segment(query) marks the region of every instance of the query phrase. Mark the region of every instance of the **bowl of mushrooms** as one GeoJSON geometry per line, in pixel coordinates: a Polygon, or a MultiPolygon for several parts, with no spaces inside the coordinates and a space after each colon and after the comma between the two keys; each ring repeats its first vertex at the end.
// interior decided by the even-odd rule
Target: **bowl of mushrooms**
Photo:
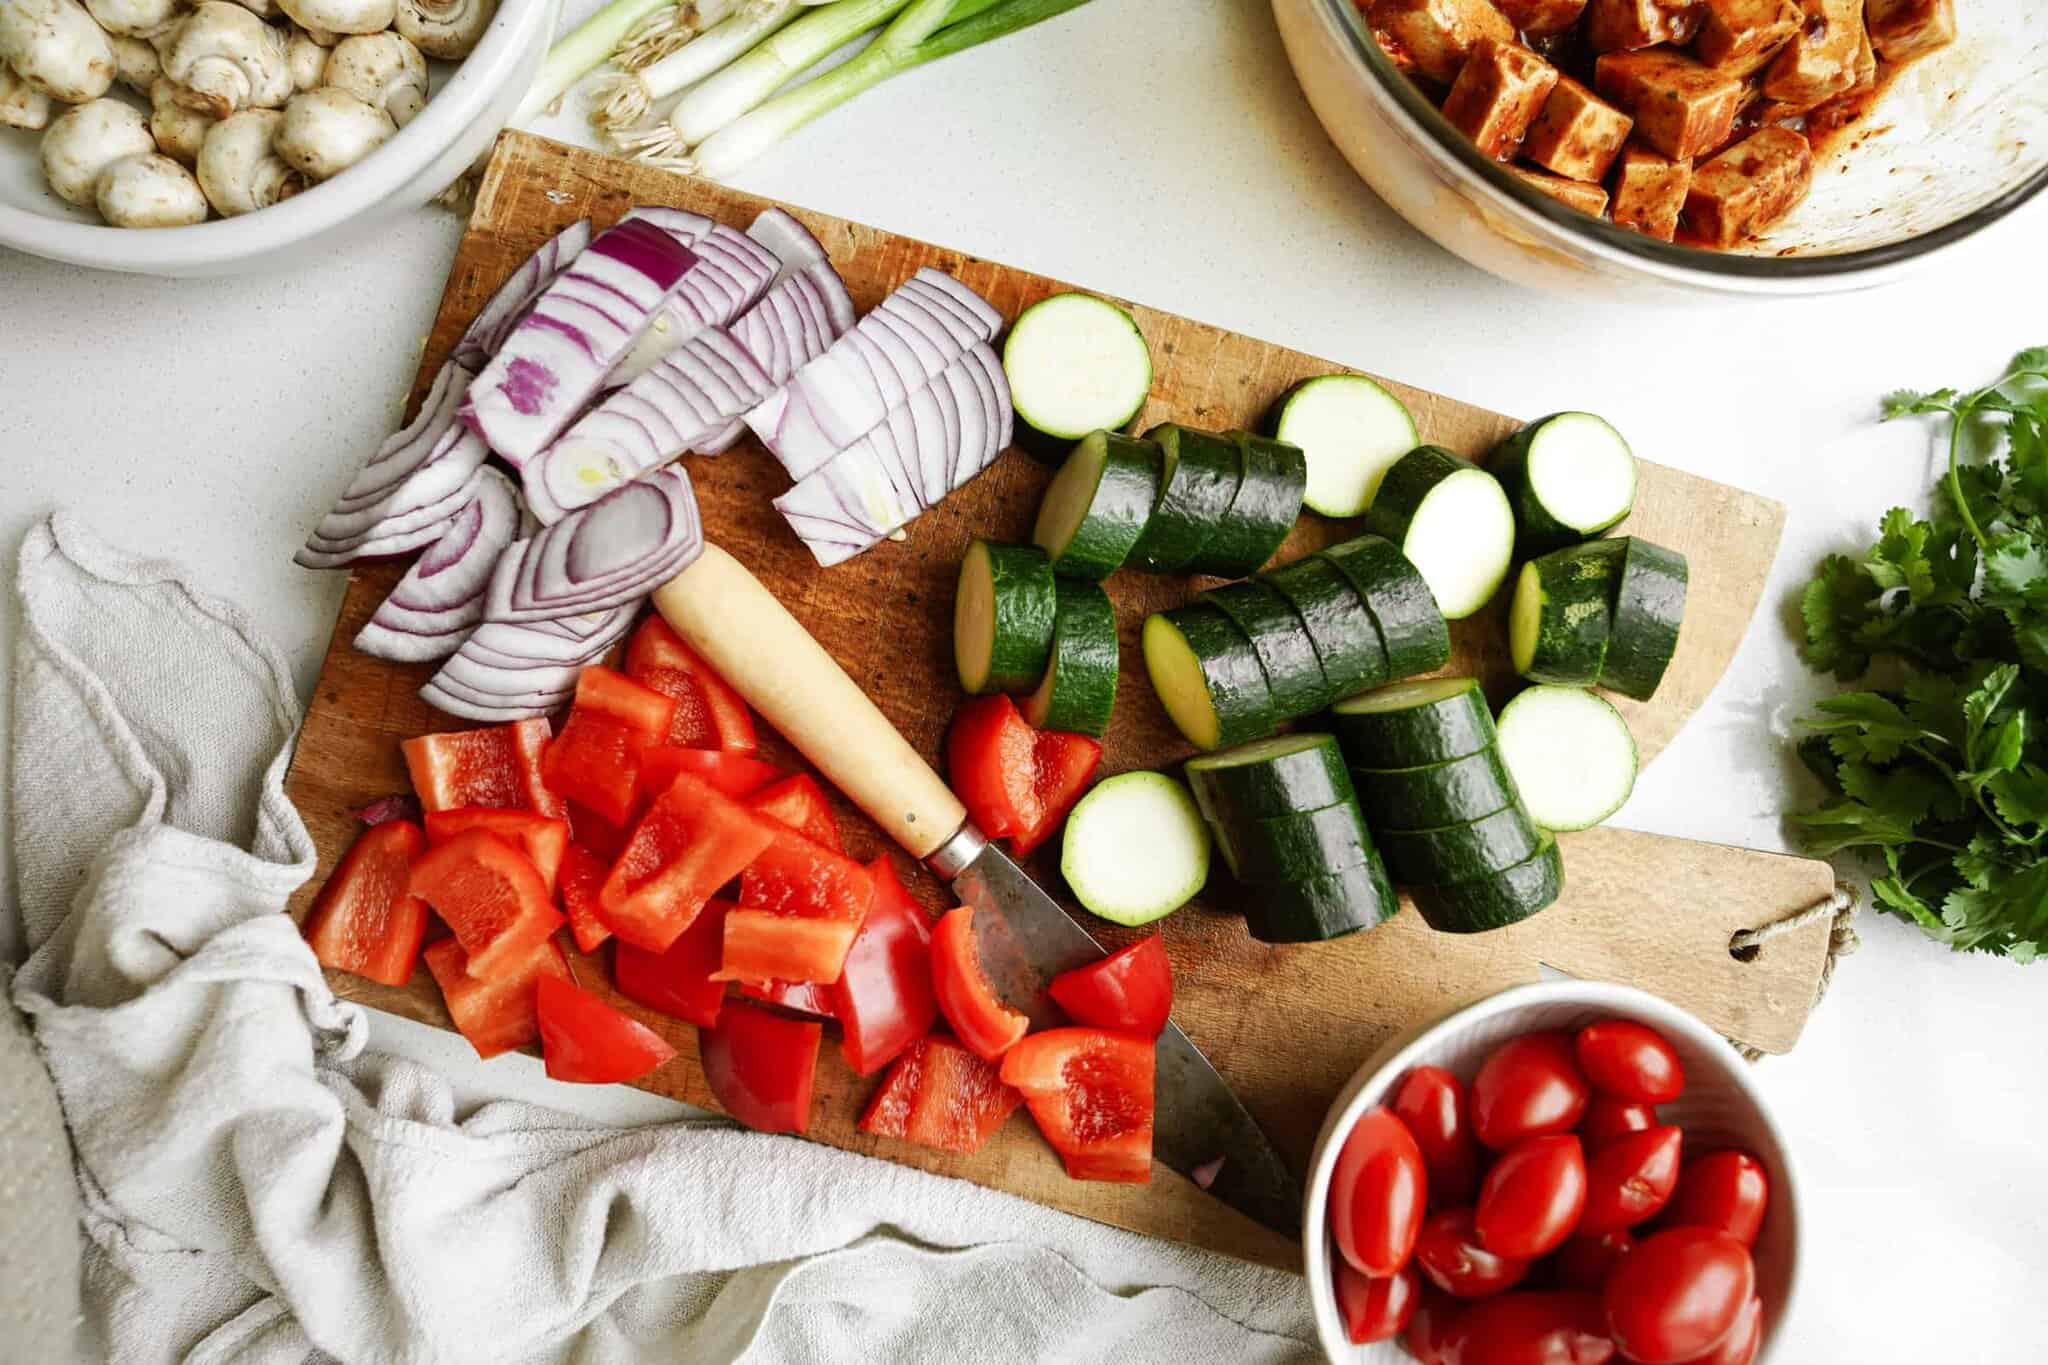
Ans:
{"type": "Polygon", "coordinates": [[[445,191],[484,153],[527,91],[554,33],[556,0],[0,0],[0,246],[96,268],[166,275],[210,275],[287,266],[394,213],[418,207],[445,191]]]}

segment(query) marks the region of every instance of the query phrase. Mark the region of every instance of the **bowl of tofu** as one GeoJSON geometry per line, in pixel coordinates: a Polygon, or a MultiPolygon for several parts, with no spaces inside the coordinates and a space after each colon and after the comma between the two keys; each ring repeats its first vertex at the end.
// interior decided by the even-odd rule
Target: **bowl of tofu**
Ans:
{"type": "Polygon", "coordinates": [[[1384,201],[1440,245],[1500,277],[1543,289],[1626,298],[1711,294],[1813,294],[1877,286],[1995,233],[2041,231],[2048,186],[2048,5],[2004,0],[1272,0],[1277,24],[1298,80],[1333,142],[1384,201]]]}

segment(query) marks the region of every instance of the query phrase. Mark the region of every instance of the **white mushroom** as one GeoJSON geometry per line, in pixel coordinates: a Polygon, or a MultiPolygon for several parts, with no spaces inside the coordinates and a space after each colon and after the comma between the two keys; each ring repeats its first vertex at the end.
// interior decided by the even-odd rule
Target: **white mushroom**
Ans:
{"type": "Polygon", "coordinates": [[[322,44],[314,35],[303,29],[294,28],[287,44],[287,59],[295,94],[316,88],[324,82],[331,44],[322,44]]]}
{"type": "Polygon", "coordinates": [[[146,39],[122,35],[112,36],[111,43],[117,66],[117,78],[121,84],[138,94],[148,97],[154,85],[162,76],[161,60],[155,48],[146,39]]]}
{"type": "Polygon", "coordinates": [[[275,153],[274,144],[284,113],[270,110],[246,110],[233,115],[217,124],[208,135],[198,163],[197,180],[207,199],[222,216],[233,216],[270,207],[304,188],[306,180],[275,153]]]}
{"type": "Polygon", "coordinates": [[[98,182],[96,200],[101,216],[113,226],[129,228],[163,228],[201,223],[208,217],[208,204],[190,170],[163,155],[153,153],[122,158],[106,168],[98,182]]]}
{"type": "Polygon", "coordinates": [[[398,0],[276,0],[289,17],[302,26],[322,29],[341,34],[374,34],[391,27],[397,15],[398,0]]]}
{"type": "Polygon", "coordinates": [[[280,108],[293,93],[284,35],[241,6],[220,0],[205,0],[178,28],[164,60],[165,74],[180,85],[179,101],[219,119],[241,108],[280,108]]]}
{"type": "Polygon", "coordinates": [[[499,0],[399,0],[396,22],[397,30],[429,57],[444,60],[459,60],[469,55],[496,14],[499,0]]]}
{"type": "Polygon", "coordinates": [[[330,86],[295,96],[286,107],[274,144],[280,157],[313,180],[325,180],[353,166],[397,132],[396,125],[389,114],[346,91],[330,86]]]}
{"type": "Polygon", "coordinates": [[[61,103],[82,104],[102,97],[115,81],[116,65],[108,36],[76,0],[0,0],[0,58],[31,86],[61,103]]]}
{"type": "Polygon", "coordinates": [[[41,158],[44,175],[52,190],[69,203],[88,206],[93,203],[97,181],[105,167],[125,157],[155,152],[156,148],[142,113],[120,100],[102,98],[76,107],[54,120],[41,140],[41,158]]]}
{"type": "Polygon", "coordinates": [[[276,0],[234,0],[243,7],[265,19],[277,19],[282,13],[276,0]]]}
{"type": "Polygon", "coordinates": [[[405,127],[426,103],[428,78],[426,61],[418,49],[399,33],[388,31],[380,34],[352,36],[336,45],[327,64],[323,84],[345,90],[390,115],[399,127],[405,127]]]}
{"type": "Polygon", "coordinates": [[[175,25],[184,6],[183,0],[83,0],[95,21],[109,34],[147,39],[162,33],[175,25]]]}
{"type": "Polygon", "coordinates": [[[52,100],[17,75],[6,62],[0,60],[0,126],[34,132],[45,128],[50,121],[52,100]]]}
{"type": "Polygon", "coordinates": [[[149,120],[149,128],[159,151],[187,166],[195,166],[204,141],[217,121],[209,115],[186,107],[177,100],[179,87],[167,78],[161,78],[151,89],[153,111],[149,120]]]}

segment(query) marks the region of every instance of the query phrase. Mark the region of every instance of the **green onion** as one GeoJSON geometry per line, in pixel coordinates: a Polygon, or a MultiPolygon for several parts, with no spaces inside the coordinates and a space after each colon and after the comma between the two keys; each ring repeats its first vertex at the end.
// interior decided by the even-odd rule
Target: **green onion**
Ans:
{"type": "Polygon", "coordinates": [[[511,121],[516,127],[543,113],[587,73],[611,58],[614,52],[641,23],[659,11],[676,9],[675,0],[614,0],[551,48],[528,96],[511,121]]]}
{"type": "Polygon", "coordinates": [[[600,131],[638,130],[653,103],[710,77],[793,20],[801,9],[798,0],[747,0],[738,11],[661,60],[636,71],[628,69],[604,83],[595,95],[591,121],[600,131]]]}

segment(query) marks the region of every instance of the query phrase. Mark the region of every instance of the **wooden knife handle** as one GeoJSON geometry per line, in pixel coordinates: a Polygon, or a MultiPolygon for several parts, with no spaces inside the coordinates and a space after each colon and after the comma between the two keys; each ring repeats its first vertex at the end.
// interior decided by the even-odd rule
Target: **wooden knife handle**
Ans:
{"type": "Polygon", "coordinates": [[[653,594],[655,605],[665,619],[757,711],[908,852],[923,860],[965,824],[966,808],[841,667],[745,566],[715,545],[707,544],[697,561],[653,594]]]}

